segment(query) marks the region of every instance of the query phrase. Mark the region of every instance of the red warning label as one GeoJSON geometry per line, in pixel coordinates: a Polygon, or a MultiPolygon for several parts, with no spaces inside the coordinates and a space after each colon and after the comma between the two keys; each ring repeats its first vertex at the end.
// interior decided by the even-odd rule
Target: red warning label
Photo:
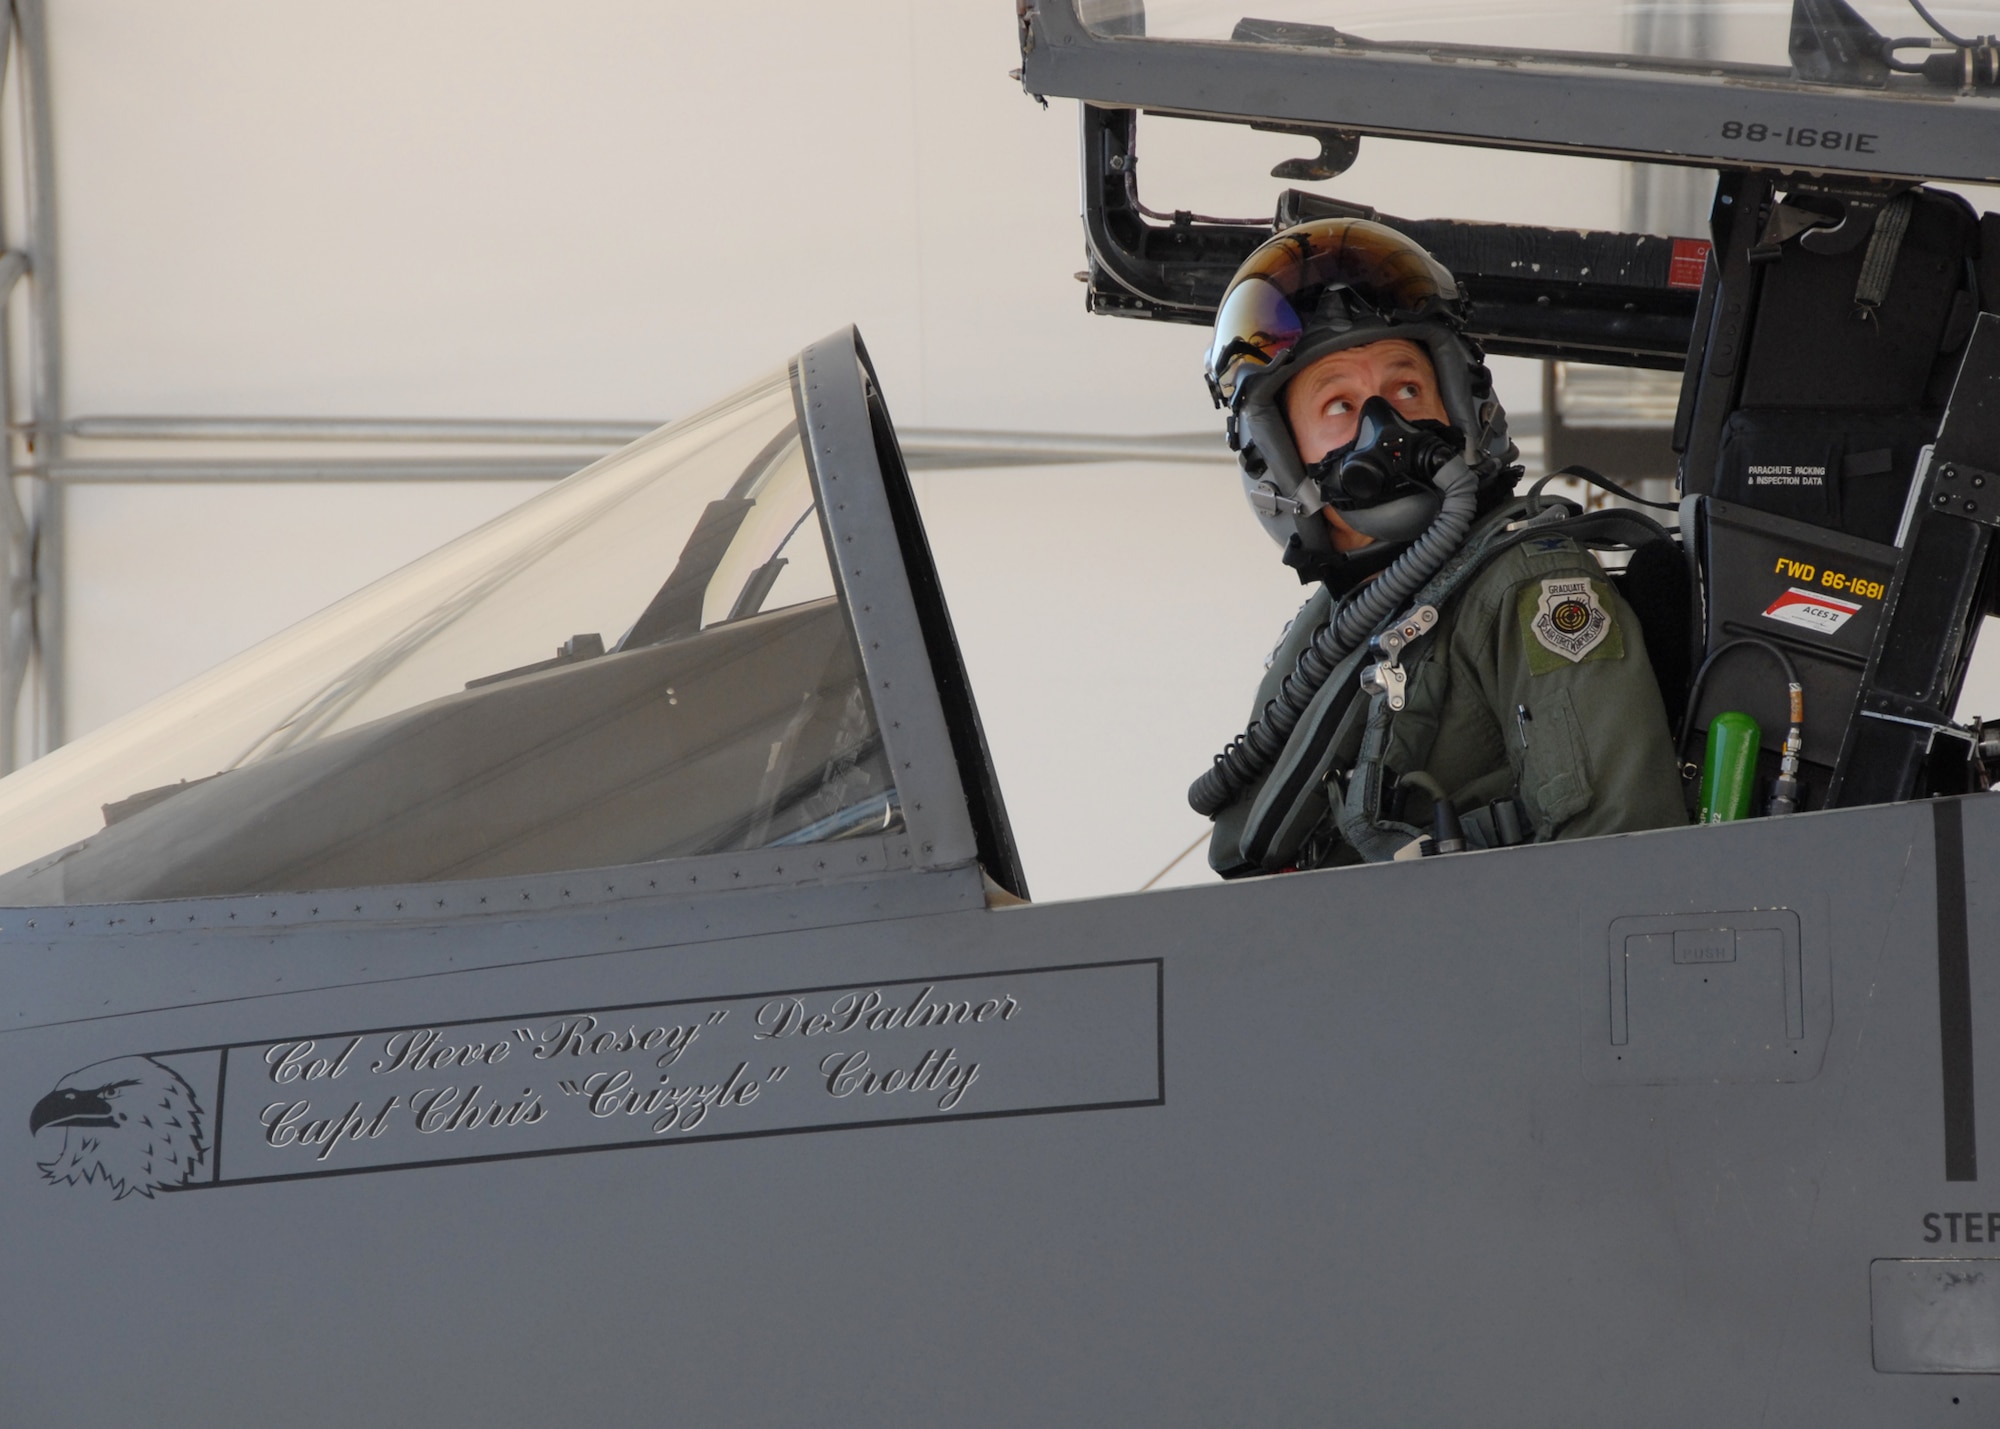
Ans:
{"type": "Polygon", "coordinates": [[[1711,246],[1706,240],[1678,238],[1673,240],[1670,259],[1668,284],[1670,288],[1698,289],[1702,286],[1704,271],[1711,246]]]}
{"type": "Polygon", "coordinates": [[[1849,619],[1864,608],[1859,604],[1828,595],[1791,587],[1775,599],[1762,614],[1767,618],[1824,634],[1831,634],[1839,630],[1849,619]]]}

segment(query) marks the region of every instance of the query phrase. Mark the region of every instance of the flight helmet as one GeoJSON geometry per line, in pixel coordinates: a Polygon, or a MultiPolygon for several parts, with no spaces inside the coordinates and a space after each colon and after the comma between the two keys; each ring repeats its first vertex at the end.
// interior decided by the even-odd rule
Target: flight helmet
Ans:
{"type": "Polygon", "coordinates": [[[1331,504],[1348,524],[1392,549],[1423,531],[1437,511],[1440,497],[1428,479],[1445,462],[1460,455],[1479,479],[1483,508],[1512,488],[1517,454],[1480,348],[1463,334],[1467,303],[1453,275],[1421,246],[1395,229],[1361,218],[1331,218],[1287,228],[1260,245],[1238,268],[1220,304],[1205,374],[1216,405],[1228,409],[1228,433],[1253,511],[1274,539],[1296,550],[1331,552],[1321,509],[1331,504]],[[1291,378],[1328,353],[1389,339],[1403,338],[1423,347],[1432,362],[1449,424],[1407,422],[1380,398],[1364,405],[1355,442],[1310,465],[1302,459],[1285,415],[1283,393],[1291,378]]]}

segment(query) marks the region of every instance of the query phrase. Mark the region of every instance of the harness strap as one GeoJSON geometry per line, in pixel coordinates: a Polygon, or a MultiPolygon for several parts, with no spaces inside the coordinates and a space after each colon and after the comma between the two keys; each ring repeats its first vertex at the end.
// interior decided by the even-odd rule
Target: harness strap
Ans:
{"type": "Polygon", "coordinates": [[[1914,201],[1910,193],[1904,193],[1889,202],[1880,212],[1866,249],[1853,300],[1858,311],[1871,316],[1883,303],[1901,246],[1909,225],[1914,201]]]}
{"type": "Polygon", "coordinates": [[[1395,852],[1423,834],[1416,826],[1379,817],[1384,783],[1384,759],[1393,719],[1384,699],[1372,699],[1361,747],[1348,780],[1337,823],[1343,838],[1369,862],[1391,861],[1395,852]]]}

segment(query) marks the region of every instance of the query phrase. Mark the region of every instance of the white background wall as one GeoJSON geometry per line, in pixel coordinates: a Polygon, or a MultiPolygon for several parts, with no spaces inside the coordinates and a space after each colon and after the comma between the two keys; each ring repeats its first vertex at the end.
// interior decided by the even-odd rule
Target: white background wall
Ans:
{"type": "MultiPolygon", "coordinates": [[[[754,4],[396,0],[309,7],[250,0],[55,0],[51,36],[69,413],[664,418],[698,408],[840,324],[861,325],[899,421],[909,425],[1147,433],[1213,428],[1199,373],[1202,331],[1084,314],[1074,105],[1036,107],[1005,74],[1019,62],[1007,0],[759,0],[754,4]]],[[[1045,897],[1136,888],[1203,831],[1181,792],[1243,718],[1262,658],[1301,592],[1245,511],[1230,468],[1076,468],[925,475],[919,492],[1036,892],[1045,897]]],[[[413,487],[74,489],[70,556],[72,733],[82,733],[521,499],[531,488],[498,484],[413,487]]],[[[1618,166],[1371,141],[1351,173],[1321,189],[1400,213],[1601,226],[1618,221],[1618,166]]],[[[1154,206],[1264,215],[1281,187],[1266,171],[1305,146],[1284,137],[1160,120],[1143,128],[1142,191],[1154,206]]],[[[1504,363],[1501,391],[1519,411],[1537,406],[1536,369],[1504,363]]],[[[255,454],[181,447],[163,455],[255,454]]]]}

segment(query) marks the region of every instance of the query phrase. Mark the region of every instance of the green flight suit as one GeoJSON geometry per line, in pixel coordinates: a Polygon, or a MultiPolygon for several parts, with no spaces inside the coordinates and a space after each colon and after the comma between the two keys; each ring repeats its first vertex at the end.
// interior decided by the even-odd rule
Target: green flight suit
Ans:
{"type": "MultiPolygon", "coordinates": [[[[1593,556],[1557,529],[1502,550],[1444,600],[1438,625],[1420,654],[1404,662],[1408,680],[1405,709],[1391,714],[1382,698],[1359,694],[1340,717],[1333,739],[1332,772],[1319,796],[1329,809],[1317,841],[1323,845],[1359,798],[1348,777],[1367,746],[1378,752],[1382,785],[1421,770],[1447,792],[1462,815],[1511,796],[1518,800],[1532,839],[1571,838],[1683,825],[1687,814],[1664,708],[1636,618],[1593,556]]],[[[1261,712],[1327,615],[1331,600],[1323,586],[1302,609],[1276,651],[1253,708],[1261,712]]],[[[1227,875],[1259,871],[1244,858],[1239,838],[1269,774],[1218,815],[1210,864],[1227,875]]],[[[1410,825],[1411,834],[1387,840],[1403,844],[1431,822],[1432,798],[1405,782],[1392,826],[1410,825]]],[[[1388,843],[1351,826],[1341,845],[1308,857],[1313,866],[1361,861],[1354,833],[1381,858],[1388,843]]],[[[1520,518],[1527,508],[1516,502],[1482,520],[1468,541],[1520,518]]],[[[1290,757],[1309,726],[1302,720],[1286,753],[1290,757]]]]}

